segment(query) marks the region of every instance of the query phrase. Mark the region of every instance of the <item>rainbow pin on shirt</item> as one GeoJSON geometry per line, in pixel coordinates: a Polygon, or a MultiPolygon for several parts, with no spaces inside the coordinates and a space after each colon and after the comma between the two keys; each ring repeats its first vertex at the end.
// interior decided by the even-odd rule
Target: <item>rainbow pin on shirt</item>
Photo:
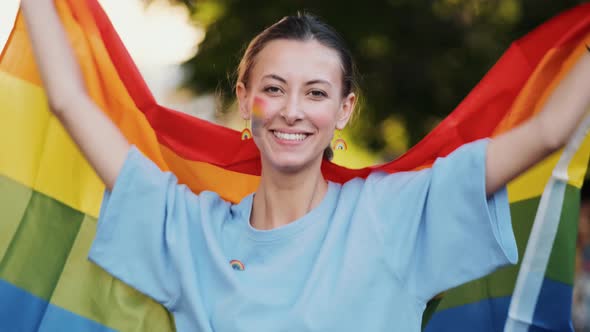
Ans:
{"type": "Polygon", "coordinates": [[[237,260],[233,259],[235,260],[231,260],[230,263],[231,267],[235,270],[241,271],[245,270],[245,266],[244,265],[241,261],[237,260]]]}

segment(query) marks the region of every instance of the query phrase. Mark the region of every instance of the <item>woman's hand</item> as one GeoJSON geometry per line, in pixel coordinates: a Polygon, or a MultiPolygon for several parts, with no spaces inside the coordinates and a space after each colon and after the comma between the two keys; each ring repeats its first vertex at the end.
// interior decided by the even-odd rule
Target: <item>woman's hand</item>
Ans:
{"type": "Polygon", "coordinates": [[[520,126],[504,134],[497,137],[489,143],[486,158],[486,193],[490,195],[529,168],[565,145],[587,112],[590,105],[590,49],[588,54],[584,54],[553,92],[539,114],[520,126]]]}

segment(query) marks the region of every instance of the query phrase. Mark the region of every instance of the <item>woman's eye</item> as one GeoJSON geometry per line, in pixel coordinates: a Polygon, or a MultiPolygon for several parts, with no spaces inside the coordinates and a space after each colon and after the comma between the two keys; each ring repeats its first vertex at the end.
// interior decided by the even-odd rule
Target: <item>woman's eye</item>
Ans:
{"type": "Polygon", "coordinates": [[[313,90],[309,92],[313,97],[320,98],[327,97],[327,95],[324,91],[318,90],[313,90]]]}
{"type": "Polygon", "coordinates": [[[269,86],[264,89],[265,92],[273,94],[277,94],[281,92],[281,89],[279,87],[273,86],[269,86]]]}

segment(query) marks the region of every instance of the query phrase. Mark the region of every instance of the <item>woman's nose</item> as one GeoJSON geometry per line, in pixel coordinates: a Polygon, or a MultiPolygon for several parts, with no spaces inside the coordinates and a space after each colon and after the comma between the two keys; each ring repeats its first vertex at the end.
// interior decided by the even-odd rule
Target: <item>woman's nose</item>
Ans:
{"type": "Polygon", "coordinates": [[[299,120],[303,118],[304,114],[301,108],[302,104],[297,97],[293,97],[288,100],[281,114],[288,124],[292,124],[299,120]]]}

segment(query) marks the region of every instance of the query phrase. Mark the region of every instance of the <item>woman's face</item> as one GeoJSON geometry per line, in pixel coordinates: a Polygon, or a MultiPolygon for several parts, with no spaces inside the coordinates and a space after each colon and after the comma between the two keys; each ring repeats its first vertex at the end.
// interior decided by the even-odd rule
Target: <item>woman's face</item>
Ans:
{"type": "Polygon", "coordinates": [[[335,129],[343,129],[350,117],[355,104],[355,94],[342,97],[342,72],[341,63],[337,52],[313,40],[307,41],[299,41],[280,39],[268,43],[257,56],[249,77],[247,89],[240,81],[237,86],[237,92],[242,118],[251,119],[253,138],[261,153],[263,167],[272,167],[282,172],[296,172],[306,167],[320,165],[324,150],[330,143],[335,129]]]}

